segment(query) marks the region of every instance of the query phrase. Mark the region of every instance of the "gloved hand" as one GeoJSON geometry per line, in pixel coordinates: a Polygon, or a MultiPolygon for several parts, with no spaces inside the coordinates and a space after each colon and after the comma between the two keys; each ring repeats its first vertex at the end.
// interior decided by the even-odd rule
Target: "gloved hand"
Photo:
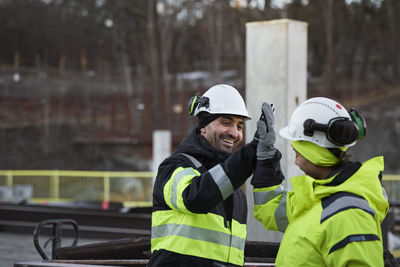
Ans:
{"type": "Polygon", "coordinates": [[[276,154],[276,149],[274,145],[276,139],[274,129],[274,106],[264,102],[262,105],[262,113],[259,120],[257,122],[257,130],[255,134],[254,139],[258,140],[257,149],[256,156],[257,154],[257,160],[264,160],[274,158],[276,154]]]}

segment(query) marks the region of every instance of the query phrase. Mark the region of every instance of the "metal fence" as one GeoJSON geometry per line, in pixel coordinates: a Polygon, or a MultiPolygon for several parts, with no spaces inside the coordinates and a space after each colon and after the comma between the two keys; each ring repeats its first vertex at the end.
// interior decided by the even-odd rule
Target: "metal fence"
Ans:
{"type": "MultiPolygon", "coordinates": [[[[51,170],[6,170],[0,172],[0,187],[14,188],[14,198],[22,198],[28,195],[31,202],[49,202],[72,201],[82,200],[89,201],[121,202],[126,206],[151,206],[153,178],[154,174],[151,172],[112,172],[90,171],[73,171],[51,170]]],[[[400,200],[400,175],[384,175],[383,183],[390,200],[400,200]]]]}
{"type": "Polygon", "coordinates": [[[111,172],[89,171],[72,171],[50,170],[8,170],[6,171],[0,171],[0,186],[14,189],[14,199],[16,194],[30,195],[29,200],[33,202],[49,202],[72,201],[82,200],[89,201],[121,202],[126,206],[151,206],[153,172],[111,172]],[[24,187],[28,192],[20,193],[24,187]]]}
{"type": "Polygon", "coordinates": [[[389,200],[398,201],[400,200],[400,175],[392,175],[384,174],[383,177],[383,184],[386,191],[389,197],[389,200]]]}

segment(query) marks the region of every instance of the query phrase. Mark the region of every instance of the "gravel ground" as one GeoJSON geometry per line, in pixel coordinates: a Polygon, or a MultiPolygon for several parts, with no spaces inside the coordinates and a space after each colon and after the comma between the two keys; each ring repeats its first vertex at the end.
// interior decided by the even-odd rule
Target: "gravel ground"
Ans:
{"type": "MultiPolygon", "coordinates": [[[[29,261],[37,261],[41,260],[41,255],[37,252],[33,242],[33,234],[24,234],[14,233],[0,232],[0,267],[12,267],[14,263],[18,262],[29,261]]],[[[97,242],[106,241],[108,240],[88,239],[80,239],[77,245],[82,245],[97,242]]],[[[72,240],[64,237],[63,241],[62,246],[67,246],[71,244],[72,240]]],[[[50,259],[51,257],[51,244],[50,242],[45,250],[50,259]]],[[[40,239],[40,242],[43,243],[47,240],[44,239],[40,239]]]]}
{"type": "Polygon", "coordinates": [[[33,243],[33,239],[32,235],[26,234],[20,234],[0,232],[0,267],[6,267],[13,266],[14,263],[18,261],[29,261],[40,260],[41,258],[35,248],[33,243]]]}

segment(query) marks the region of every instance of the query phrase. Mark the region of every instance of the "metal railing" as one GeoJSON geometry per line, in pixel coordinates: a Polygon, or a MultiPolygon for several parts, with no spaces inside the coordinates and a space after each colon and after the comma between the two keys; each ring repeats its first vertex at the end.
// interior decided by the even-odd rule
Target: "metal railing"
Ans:
{"type": "MultiPolygon", "coordinates": [[[[4,170],[0,172],[0,186],[14,187],[19,186],[28,186],[32,189],[30,201],[35,202],[49,202],[72,201],[82,200],[91,201],[122,202],[125,206],[150,206],[151,202],[153,181],[154,174],[151,172],[126,172],[94,171],[75,171],[53,170],[4,170]]],[[[390,200],[400,200],[400,175],[388,175],[383,175],[383,183],[390,200]]]]}
{"type": "Polygon", "coordinates": [[[150,206],[151,202],[153,179],[153,172],[137,172],[83,171],[45,170],[4,170],[0,172],[0,186],[14,188],[24,186],[31,190],[29,201],[36,202],[50,202],[73,201],[81,200],[90,201],[121,202],[126,206],[150,206]]]}
{"type": "Polygon", "coordinates": [[[389,199],[389,200],[398,201],[400,200],[400,175],[388,174],[384,174],[383,177],[383,184],[386,191],[388,195],[389,199]]]}

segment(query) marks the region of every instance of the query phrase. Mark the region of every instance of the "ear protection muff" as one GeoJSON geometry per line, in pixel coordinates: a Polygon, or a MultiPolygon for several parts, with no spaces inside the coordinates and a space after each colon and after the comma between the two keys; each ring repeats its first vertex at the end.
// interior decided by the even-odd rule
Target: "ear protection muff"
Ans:
{"type": "Polygon", "coordinates": [[[328,140],[334,144],[338,146],[343,146],[348,145],[356,141],[359,134],[359,130],[357,124],[351,120],[345,117],[337,117],[332,119],[326,124],[321,124],[316,122],[312,119],[308,119],[303,123],[304,131],[304,135],[309,136],[313,136],[314,131],[320,131],[325,133],[328,140]]]}
{"type": "Polygon", "coordinates": [[[207,97],[201,97],[199,93],[198,93],[190,99],[188,105],[188,114],[194,116],[194,113],[197,107],[203,107],[203,106],[207,108],[209,107],[209,98],[207,97]]]}
{"type": "Polygon", "coordinates": [[[313,131],[320,131],[325,133],[328,140],[334,144],[339,146],[343,146],[348,145],[352,143],[358,139],[364,138],[366,134],[366,124],[365,120],[361,114],[360,114],[356,108],[352,108],[349,112],[351,119],[344,117],[337,117],[332,119],[326,124],[321,124],[316,122],[312,119],[308,119],[303,123],[304,131],[304,135],[309,136],[313,136],[313,131]]]}
{"type": "Polygon", "coordinates": [[[350,109],[349,113],[352,119],[357,125],[359,129],[358,139],[360,139],[364,138],[366,134],[367,128],[366,122],[363,116],[359,113],[357,109],[353,108],[351,109],[350,109]]]}

